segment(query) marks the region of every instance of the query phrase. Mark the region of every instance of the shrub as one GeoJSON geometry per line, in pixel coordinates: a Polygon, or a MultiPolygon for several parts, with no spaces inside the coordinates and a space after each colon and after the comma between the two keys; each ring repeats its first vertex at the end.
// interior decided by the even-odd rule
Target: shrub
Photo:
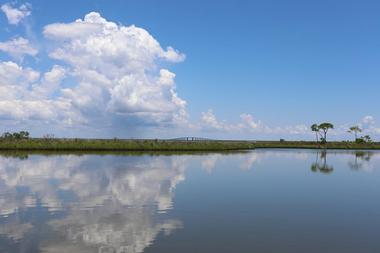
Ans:
{"type": "Polygon", "coordinates": [[[19,131],[21,132],[16,132],[12,133],[6,132],[2,134],[1,138],[6,139],[13,139],[18,140],[25,139],[29,139],[29,132],[27,131],[19,131]]]}
{"type": "Polygon", "coordinates": [[[355,143],[360,144],[366,143],[364,142],[366,141],[362,138],[356,138],[355,143]]]}

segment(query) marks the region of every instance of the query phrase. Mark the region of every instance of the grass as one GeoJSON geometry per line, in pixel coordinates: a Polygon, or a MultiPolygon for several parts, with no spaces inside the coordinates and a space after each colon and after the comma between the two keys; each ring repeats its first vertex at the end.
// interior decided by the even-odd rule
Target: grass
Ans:
{"type": "Polygon", "coordinates": [[[94,139],[34,139],[21,139],[23,140],[6,139],[0,140],[0,150],[25,150],[68,151],[219,151],[240,150],[253,149],[255,145],[251,142],[243,141],[180,141],[158,140],[144,140],[94,139]]]}
{"type": "Polygon", "coordinates": [[[84,151],[88,152],[95,151],[168,151],[176,152],[191,151],[222,151],[245,150],[260,148],[288,148],[311,149],[345,149],[347,150],[364,149],[368,150],[373,149],[380,149],[380,143],[369,143],[359,144],[351,142],[330,142],[324,145],[313,142],[299,141],[259,141],[255,142],[251,141],[183,141],[157,140],[130,140],[108,139],[43,139],[31,138],[18,140],[12,139],[0,139],[0,151],[24,150],[27,151],[84,151]]]}
{"type": "Polygon", "coordinates": [[[368,143],[364,143],[360,144],[352,142],[345,141],[339,142],[329,142],[325,144],[316,144],[316,142],[302,141],[282,141],[284,142],[276,141],[256,141],[255,144],[255,148],[287,148],[310,149],[332,149],[355,150],[375,150],[380,149],[380,143],[378,142],[368,143]]]}

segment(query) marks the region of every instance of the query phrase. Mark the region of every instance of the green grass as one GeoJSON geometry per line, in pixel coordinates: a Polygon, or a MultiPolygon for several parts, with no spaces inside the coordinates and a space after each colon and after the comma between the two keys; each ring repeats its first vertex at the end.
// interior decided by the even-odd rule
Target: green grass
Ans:
{"type": "Polygon", "coordinates": [[[21,140],[9,139],[0,139],[0,151],[24,150],[29,151],[87,151],[85,152],[97,151],[177,151],[181,152],[186,151],[222,151],[245,150],[259,148],[284,148],[325,149],[380,149],[380,143],[370,143],[358,144],[351,142],[330,142],[324,145],[318,144],[314,142],[298,141],[286,141],[282,142],[276,141],[259,141],[255,142],[249,141],[180,141],[158,140],[121,140],[117,139],[113,140],[109,139],[39,139],[34,138],[21,140]]]}
{"type": "Polygon", "coordinates": [[[113,140],[99,139],[38,139],[8,140],[4,139],[0,141],[0,150],[28,150],[75,151],[217,151],[240,150],[250,149],[254,148],[253,142],[239,141],[178,141],[156,140],[121,140],[117,139],[113,140]]]}
{"type": "Polygon", "coordinates": [[[255,144],[255,148],[287,148],[310,149],[337,149],[354,150],[358,150],[363,149],[367,150],[374,149],[372,150],[380,149],[380,143],[376,142],[377,143],[365,143],[359,144],[352,142],[329,142],[325,144],[316,144],[316,142],[300,141],[286,141],[282,142],[278,141],[257,141],[255,144]]]}

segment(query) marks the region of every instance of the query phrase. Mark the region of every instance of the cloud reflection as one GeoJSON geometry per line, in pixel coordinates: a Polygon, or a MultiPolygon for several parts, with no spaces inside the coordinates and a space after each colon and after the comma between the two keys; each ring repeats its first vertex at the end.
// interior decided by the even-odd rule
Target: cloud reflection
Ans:
{"type": "Polygon", "coordinates": [[[180,157],[159,156],[155,157],[144,156],[140,157],[112,156],[76,156],[70,155],[49,157],[33,156],[26,160],[0,157],[0,214],[6,222],[1,226],[0,234],[14,241],[21,240],[26,233],[38,233],[30,222],[23,222],[20,214],[25,213],[34,208],[45,208],[51,213],[61,213],[60,218],[53,218],[46,222],[46,226],[54,235],[48,240],[42,242],[40,250],[44,252],[118,252],[141,252],[152,243],[157,235],[161,232],[169,234],[176,229],[183,227],[181,221],[169,218],[164,214],[173,207],[174,188],[185,179],[185,164],[180,157]]]}
{"type": "Polygon", "coordinates": [[[380,153],[372,152],[355,152],[300,150],[257,150],[252,152],[227,154],[171,155],[152,156],[148,155],[134,156],[102,155],[61,155],[49,156],[33,155],[16,157],[8,156],[0,156],[0,240],[7,240],[7,245],[11,245],[21,250],[26,249],[30,252],[47,252],[51,253],[68,252],[114,252],[141,253],[151,245],[160,234],[169,235],[184,226],[178,218],[173,216],[173,200],[176,187],[185,180],[185,173],[192,164],[199,166],[211,174],[217,168],[240,170],[246,174],[259,172],[272,173],[281,173],[287,170],[310,169],[322,173],[331,173],[335,169],[371,171],[380,160],[380,153]]]}

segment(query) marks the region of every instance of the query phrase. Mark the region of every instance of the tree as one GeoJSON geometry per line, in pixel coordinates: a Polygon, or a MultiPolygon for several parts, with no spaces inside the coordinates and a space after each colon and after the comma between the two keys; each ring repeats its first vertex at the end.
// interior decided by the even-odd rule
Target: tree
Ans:
{"type": "Polygon", "coordinates": [[[21,139],[21,137],[20,133],[16,132],[15,131],[12,135],[12,138],[15,139],[21,139]]]}
{"type": "Polygon", "coordinates": [[[372,141],[371,137],[368,135],[367,135],[363,137],[364,141],[368,143],[371,143],[372,141]]]}
{"type": "Polygon", "coordinates": [[[358,133],[362,132],[362,129],[358,126],[354,126],[350,127],[348,132],[351,133],[353,133],[355,136],[355,142],[358,138],[358,133]]]}
{"type": "Polygon", "coordinates": [[[318,137],[319,133],[320,135],[320,130],[318,124],[313,124],[311,127],[311,129],[314,133],[315,131],[316,137],[316,142],[318,143],[319,138],[318,137]]]}
{"type": "Polygon", "coordinates": [[[29,137],[29,132],[27,131],[20,131],[19,134],[22,140],[23,139],[28,139],[29,137]]]}
{"type": "Polygon", "coordinates": [[[12,133],[6,132],[3,134],[2,134],[1,138],[6,139],[15,139],[13,140],[28,139],[29,137],[29,132],[27,131],[19,131],[21,132],[16,132],[12,133]]]}
{"type": "Polygon", "coordinates": [[[334,125],[330,123],[326,122],[321,124],[317,127],[323,132],[322,142],[325,143],[327,142],[327,134],[330,129],[334,129],[334,125]]]}
{"type": "Polygon", "coordinates": [[[12,135],[13,138],[17,140],[22,139],[28,139],[29,137],[29,132],[25,131],[22,131],[18,132],[14,132],[12,135]]]}
{"type": "Polygon", "coordinates": [[[6,132],[2,134],[1,138],[8,139],[12,138],[12,134],[8,132],[6,132]]]}

